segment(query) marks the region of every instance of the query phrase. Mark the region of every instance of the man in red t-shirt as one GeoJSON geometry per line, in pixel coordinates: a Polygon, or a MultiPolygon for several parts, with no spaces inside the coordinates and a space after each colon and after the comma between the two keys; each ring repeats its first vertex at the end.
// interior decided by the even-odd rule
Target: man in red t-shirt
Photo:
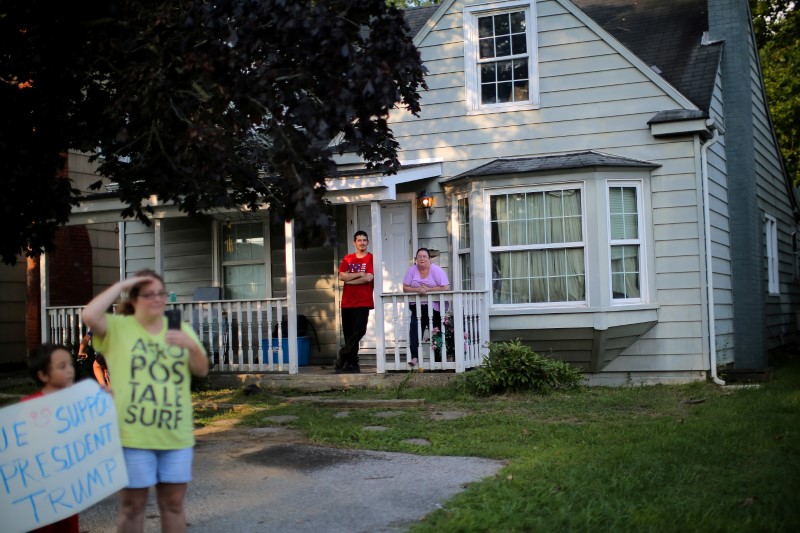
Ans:
{"type": "Polygon", "coordinates": [[[360,373],[358,353],[360,340],[366,334],[369,311],[374,308],[373,297],[374,278],[373,255],[366,251],[369,241],[365,231],[357,231],[354,236],[354,241],[356,252],[346,255],[340,265],[338,272],[339,280],[344,283],[341,304],[342,326],[345,342],[339,353],[335,369],[337,373],[360,373]]]}

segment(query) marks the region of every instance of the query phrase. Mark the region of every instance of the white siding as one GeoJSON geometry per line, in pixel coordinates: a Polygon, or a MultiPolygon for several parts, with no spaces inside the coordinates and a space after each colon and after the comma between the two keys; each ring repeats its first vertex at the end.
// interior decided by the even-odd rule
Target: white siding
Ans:
{"type": "Polygon", "coordinates": [[[125,269],[126,277],[144,269],[155,269],[155,244],[154,225],[149,226],[137,221],[125,222],[125,269]]]}
{"type": "Polygon", "coordinates": [[[188,301],[192,300],[195,288],[212,286],[212,219],[203,217],[191,218],[166,218],[162,224],[163,231],[162,250],[163,256],[164,280],[168,291],[175,292],[178,299],[188,301]]]}
{"type": "Polygon", "coordinates": [[[97,295],[115,282],[119,280],[119,242],[118,235],[115,231],[117,223],[104,223],[101,224],[86,225],[92,247],[93,294],[97,295]]]}
{"type": "MultiPolygon", "coordinates": [[[[780,152],[772,132],[772,126],[764,94],[755,44],[751,40],[750,55],[753,116],[755,135],[755,168],[757,183],[757,195],[760,210],[775,217],[777,221],[779,270],[779,295],[766,295],[767,315],[766,320],[768,349],[799,339],[790,338],[800,323],[800,288],[794,278],[791,236],[798,228],[792,212],[792,205],[788,202],[786,179],[783,172],[780,152]]],[[[765,260],[765,270],[764,279],[767,280],[765,260]]],[[[768,290],[765,282],[764,291],[768,290]]]]}
{"type": "MultiPolygon", "coordinates": [[[[662,164],[653,173],[649,184],[653,211],[646,216],[654,239],[656,293],[650,302],[660,304],[659,323],[611,365],[631,371],[648,371],[704,368],[703,331],[697,326],[703,300],[702,219],[698,212],[699,154],[691,138],[654,139],[646,122],[660,111],[683,107],[669,93],[555,0],[537,2],[541,109],[467,116],[464,87],[464,35],[462,25],[463,8],[478,1],[455,1],[449,11],[418,45],[429,71],[429,91],[422,94],[422,112],[419,119],[401,111],[392,115],[392,128],[401,146],[403,160],[441,158],[445,179],[500,157],[523,157],[591,149],[662,164]]],[[[477,281],[486,273],[475,272],[477,281]]],[[[434,231],[445,232],[443,225],[434,231]]],[[[473,203],[473,209],[485,207],[473,203]]]]}

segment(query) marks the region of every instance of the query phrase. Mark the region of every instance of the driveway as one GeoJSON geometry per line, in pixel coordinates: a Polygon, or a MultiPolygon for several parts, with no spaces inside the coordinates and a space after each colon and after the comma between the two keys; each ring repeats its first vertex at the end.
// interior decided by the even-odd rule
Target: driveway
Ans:
{"type": "MultiPolygon", "coordinates": [[[[340,532],[354,533],[395,532],[403,531],[429,513],[442,506],[468,484],[496,474],[505,465],[502,461],[465,457],[440,457],[322,447],[309,444],[299,431],[283,428],[234,428],[225,421],[196,431],[194,480],[190,485],[186,502],[189,532],[266,532],[299,533],[340,532]]],[[[81,532],[114,532],[118,507],[116,497],[111,497],[80,514],[81,532]]],[[[160,532],[158,510],[152,492],[146,515],[145,532],[160,532]]]]}

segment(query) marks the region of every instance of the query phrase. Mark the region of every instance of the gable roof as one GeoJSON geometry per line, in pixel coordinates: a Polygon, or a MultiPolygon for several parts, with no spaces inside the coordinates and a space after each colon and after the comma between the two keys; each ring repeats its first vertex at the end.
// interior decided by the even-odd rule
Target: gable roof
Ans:
{"type": "Polygon", "coordinates": [[[405,20],[409,26],[410,30],[409,34],[413,37],[418,33],[439,7],[438,5],[432,5],[430,6],[416,7],[403,10],[405,20]]]}
{"type": "Polygon", "coordinates": [[[652,162],[623,157],[592,150],[577,152],[519,158],[499,158],[471,170],[441,181],[441,183],[447,183],[468,178],[493,176],[508,174],[571,169],[600,167],[657,168],[661,165],[652,162]]]}
{"type": "Polygon", "coordinates": [[[658,73],[702,110],[708,111],[722,48],[722,43],[703,44],[703,34],[709,30],[707,0],[571,0],[574,4],[658,73]]]}
{"type": "MultiPolygon", "coordinates": [[[[703,43],[704,33],[708,31],[707,0],[572,0],[572,4],[606,31],[705,113],[709,109],[722,48],[722,43],[703,43]]],[[[413,36],[422,31],[429,19],[441,16],[452,2],[451,0],[435,6],[408,9],[404,11],[413,36]]]]}

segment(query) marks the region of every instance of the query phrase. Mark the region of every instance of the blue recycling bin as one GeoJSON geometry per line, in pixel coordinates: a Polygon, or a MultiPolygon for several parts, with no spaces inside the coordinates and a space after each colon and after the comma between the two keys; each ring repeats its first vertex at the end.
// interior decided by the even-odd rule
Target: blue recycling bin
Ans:
{"type": "MultiPolygon", "coordinates": [[[[309,362],[310,341],[310,337],[306,336],[297,336],[298,360],[298,366],[307,366],[309,362]]],[[[268,339],[262,339],[262,354],[271,354],[272,363],[277,365],[279,351],[277,338],[273,338],[270,346],[268,339]]],[[[288,364],[289,360],[288,347],[288,338],[281,338],[281,347],[283,351],[283,364],[288,364]]]]}

